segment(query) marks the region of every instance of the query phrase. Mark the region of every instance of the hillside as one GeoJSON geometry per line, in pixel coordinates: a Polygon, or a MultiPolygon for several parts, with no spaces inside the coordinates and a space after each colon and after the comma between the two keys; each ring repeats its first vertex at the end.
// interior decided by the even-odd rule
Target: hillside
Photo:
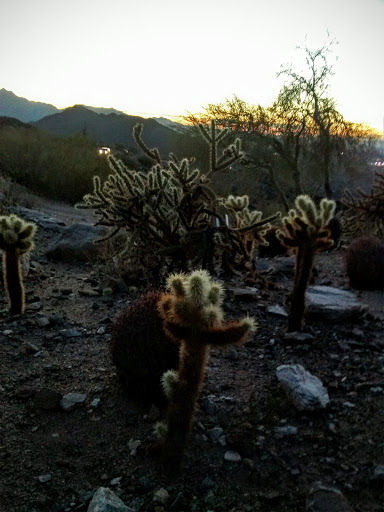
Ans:
{"type": "Polygon", "coordinates": [[[66,109],[62,112],[51,115],[33,123],[34,126],[49,133],[60,136],[67,136],[83,132],[100,144],[110,146],[116,144],[121,144],[127,147],[136,147],[132,134],[133,127],[138,123],[144,124],[144,134],[146,143],[151,147],[158,147],[163,154],[167,154],[174,149],[176,144],[181,141],[183,137],[172,130],[161,125],[153,119],[146,119],[136,116],[130,116],[125,114],[119,115],[114,113],[106,114],[101,113],[99,114],[81,105],[76,105],[66,109]]]}

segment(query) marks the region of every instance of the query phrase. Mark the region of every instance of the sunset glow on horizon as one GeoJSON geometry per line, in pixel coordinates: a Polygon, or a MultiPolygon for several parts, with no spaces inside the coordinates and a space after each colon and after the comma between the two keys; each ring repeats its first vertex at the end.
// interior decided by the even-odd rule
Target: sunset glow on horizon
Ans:
{"type": "Polygon", "coordinates": [[[143,0],[139,3],[128,0],[112,0],[107,4],[98,0],[69,0],[64,3],[53,0],[37,0],[31,3],[24,0],[9,0],[3,7],[0,22],[0,86],[30,100],[50,103],[59,108],[80,104],[117,109],[133,115],[177,118],[191,112],[202,112],[209,103],[220,103],[235,95],[249,103],[267,106],[275,100],[284,80],[277,77],[280,66],[291,62],[297,71],[301,71],[303,64],[297,45],[307,44],[310,48],[317,48],[325,42],[327,31],[339,43],[335,49],[332,61],[335,73],[331,80],[330,94],[336,101],[338,109],[348,121],[367,123],[382,132],[384,113],[384,68],[382,64],[384,48],[384,0],[324,0],[320,3],[313,0],[272,0],[267,3],[260,0],[238,0],[235,5],[228,0],[196,0],[192,3],[181,0],[143,0]]]}

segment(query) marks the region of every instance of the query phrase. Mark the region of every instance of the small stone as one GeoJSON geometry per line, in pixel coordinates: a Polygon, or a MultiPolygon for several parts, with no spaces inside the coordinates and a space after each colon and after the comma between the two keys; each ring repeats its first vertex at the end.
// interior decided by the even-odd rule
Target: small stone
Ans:
{"type": "Polygon", "coordinates": [[[87,512],[99,512],[103,511],[114,512],[131,512],[131,509],[125,505],[121,499],[112,491],[109,489],[104,487],[100,487],[96,492],[93,497],[88,507],[87,512]]]}
{"type": "Polygon", "coordinates": [[[95,398],[95,400],[94,398],[90,404],[90,406],[94,409],[98,408],[98,407],[100,403],[100,398],[95,398]]]}
{"type": "Polygon", "coordinates": [[[316,338],[312,335],[308,333],[300,332],[296,331],[294,332],[289,332],[285,333],[284,338],[284,340],[292,342],[299,344],[309,343],[315,339],[316,338]]]}
{"type": "Polygon", "coordinates": [[[222,428],[220,427],[214,427],[206,431],[206,433],[212,442],[216,443],[223,434],[224,432],[222,428]]]}
{"type": "Polygon", "coordinates": [[[288,313],[286,311],[282,306],[278,305],[274,305],[272,306],[268,306],[266,309],[267,313],[277,316],[283,317],[286,318],[288,317],[288,313]]]}
{"type": "Polygon", "coordinates": [[[44,316],[43,316],[41,317],[37,317],[35,321],[37,326],[42,328],[47,327],[50,323],[50,319],[44,316]]]}
{"type": "Polygon", "coordinates": [[[50,474],[43,474],[43,475],[38,476],[39,482],[44,483],[45,483],[51,480],[52,479],[52,475],[50,474]]]}
{"type": "Polygon", "coordinates": [[[37,346],[30,342],[24,342],[22,346],[22,352],[26,355],[34,355],[39,352],[39,348],[37,346]]]}
{"type": "Polygon", "coordinates": [[[276,376],[278,380],[292,400],[298,410],[312,410],[325,408],[329,402],[329,396],[327,391],[320,380],[309,372],[305,370],[303,366],[299,364],[289,364],[279,366],[276,371],[276,376]]]}
{"type": "Polygon", "coordinates": [[[282,438],[296,436],[298,432],[298,431],[297,427],[289,425],[284,426],[280,427],[275,427],[274,429],[275,437],[280,439],[282,438]]]}
{"type": "Polygon", "coordinates": [[[224,456],[224,460],[231,462],[239,462],[241,461],[241,457],[239,453],[237,452],[231,451],[229,450],[225,452],[224,456]]]}
{"type": "Polygon", "coordinates": [[[343,401],[343,406],[349,409],[352,409],[356,407],[357,406],[353,403],[348,401],[344,402],[343,401]]]}
{"type": "Polygon", "coordinates": [[[139,440],[134,440],[136,441],[131,440],[128,444],[129,450],[130,450],[130,454],[131,456],[135,456],[137,452],[137,450],[141,445],[141,441],[139,440]]]}
{"type": "Polygon", "coordinates": [[[373,479],[377,480],[384,481],[384,464],[379,464],[381,465],[377,465],[374,470],[373,479]]]}
{"type": "Polygon", "coordinates": [[[154,501],[158,502],[164,505],[166,504],[169,498],[169,494],[167,490],[163,488],[162,488],[155,492],[154,497],[154,501]]]}
{"type": "Polygon", "coordinates": [[[384,388],[380,386],[376,386],[378,387],[372,387],[370,388],[370,392],[374,395],[378,395],[383,393],[384,392],[384,388]]]}
{"type": "Polygon", "coordinates": [[[64,395],[60,403],[61,408],[65,411],[70,411],[77,407],[82,405],[85,401],[87,397],[86,394],[76,393],[69,393],[65,395],[64,395]]]}
{"type": "Polygon", "coordinates": [[[211,489],[213,488],[215,484],[213,480],[209,477],[205,477],[201,484],[201,487],[204,489],[211,489]]]}
{"type": "Polygon", "coordinates": [[[99,335],[104,335],[106,333],[106,329],[105,326],[102,326],[98,328],[97,333],[99,335]]]}
{"type": "Polygon", "coordinates": [[[82,333],[76,329],[75,328],[71,328],[69,329],[64,329],[60,331],[60,334],[65,338],[69,338],[78,337],[82,336],[82,333]]]}
{"type": "Polygon", "coordinates": [[[121,476],[117,477],[116,477],[111,480],[110,483],[111,486],[116,486],[120,485],[122,478],[121,476]]]}
{"type": "Polygon", "coordinates": [[[30,304],[29,303],[26,307],[26,310],[31,311],[39,311],[41,308],[41,303],[39,302],[34,302],[30,304]]]}
{"type": "Polygon", "coordinates": [[[9,330],[4,330],[3,333],[4,336],[9,336],[13,334],[13,331],[8,329],[9,330]]]}

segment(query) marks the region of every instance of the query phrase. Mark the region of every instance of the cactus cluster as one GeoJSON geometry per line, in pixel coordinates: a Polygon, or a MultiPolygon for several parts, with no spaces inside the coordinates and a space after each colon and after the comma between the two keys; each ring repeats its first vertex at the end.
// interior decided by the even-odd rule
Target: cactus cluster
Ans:
{"type": "Polygon", "coordinates": [[[249,270],[249,277],[255,279],[257,275],[255,260],[255,254],[257,249],[261,246],[267,246],[266,234],[271,226],[270,222],[275,220],[280,217],[279,213],[273,215],[266,219],[262,219],[262,212],[257,210],[250,210],[249,205],[249,195],[237,196],[229,195],[223,202],[223,206],[230,214],[234,226],[233,230],[241,243],[246,259],[245,263],[249,270]]]}
{"type": "Polygon", "coordinates": [[[84,201],[77,207],[93,209],[98,218],[98,224],[114,227],[113,235],[120,229],[125,229],[129,234],[126,253],[129,257],[130,247],[140,247],[142,251],[153,254],[153,265],[162,266],[166,272],[177,269],[186,271],[192,268],[206,268],[212,271],[224,252],[233,259],[240,255],[244,260],[247,256],[243,240],[246,231],[251,240],[265,221],[260,222],[261,213],[257,222],[251,222],[251,218],[243,218],[241,228],[228,229],[221,216],[223,206],[209,185],[212,175],[223,170],[243,156],[238,140],[219,151],[219,148],[230,130],[217,130],[213,120],[210,127],[201,126],[200,131],[209,146],[210,163],[208,172],[204,174],[192,166],[193,159],[186,158],[179,160],[173,153],[166,162],[162,159],[157,149],[149,149],[142,140],[142,125],[136,125],[133,135],[140,148],[155,162],[149,173],[129,169],[120,161],[115,160],[113,156],[109,156],[109,164],[113,172],[103,184],[97,175],[93,180],[93,192],[84,196],[84,201]]]}
{"type": "Polygon", "coordinates": [[[36,230],[36,225],[30,222],[27,222],[12,213],[10,216],[0,216],[0,248],[3,252],[3,273],[4,287],[9,300],[11,314],[23,314],[25,307],[25,295],[21,267],[21,257],[33,249],[34,245],[34,237],[36,230]]]}
{"type": "Polygon", "coordinates": [[[294,288],[290,299],[291,303],[288,324],[288,331],[301,331],[303,324],[305,301],[305,294],[311,275],[315,252],[329,249],[333,244],[329,224],[334,214],[336,205],[333,200],[323,198],[318,209],[310,196],[300,195],[295,199],[295,209],[291,209],[286,217],[282,218],[282,228],[277,232],[277,236],[281,243],[295,254],[295,267],[294,288]]]}
{"type": "Polygon", "coordinates": [[[163,375],[162,382],[168,401],[167,424],[160,429],[165,435],[163,442],[163,461],[167,473],[173,473],[178,471],[191,427],[196,403],[203,384],[206,363],[209,356],[210,348],[243,343],[255,328],[255,321],[249,317],[236,321],[224,322],[224,315],[222,307],[224,288],[218,283],[213,281],[206,270],[197,270],[188,275],[176,274],[169,276],[167,283],[168,293],[163,294],[158,304],[165,331],[172,339],[180,345],[178,373],[168,372],[163,375]]]}

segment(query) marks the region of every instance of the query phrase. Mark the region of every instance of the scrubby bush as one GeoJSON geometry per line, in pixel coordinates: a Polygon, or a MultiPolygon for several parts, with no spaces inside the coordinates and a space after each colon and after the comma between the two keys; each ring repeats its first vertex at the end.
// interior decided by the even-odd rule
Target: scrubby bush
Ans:
{"type": "Polygon", "coordinates": [[[353,241],[346,251],[344,260],[346,272],[350,282],[350,286],[359,290],[384,290],[384,241],[380,239],[372,237],[362,237],[353,241]]]}
{"type": "Polygon", "coordinates": [[[53,136],[33,128],[17,128],[5,127],[0,130],[0,167],[3,174],[15,182],[26,187],[32,191],[49,198],[63,200],[73,203],[80,200],[87,191],[89,181],[94,175],[107,176],[108,166],[106,159],[99,156],[96,143],[87,137],[81,134],[68,137],[53,136]]]}
{"type": "Polygon", "coordinates": [[[164,400],[161,388],[160,380],[163,373],[167,370],[177,368],[178,362],[178,346],[170,340],[168,336],[164,333],[162,321],[159,314],[157,306],[161,293],[157,291],[152,291],[140,297],[124,309],[113,325],[110,347],[112,358],[129,397],[139,402],[159,403],[164,400]]]}

